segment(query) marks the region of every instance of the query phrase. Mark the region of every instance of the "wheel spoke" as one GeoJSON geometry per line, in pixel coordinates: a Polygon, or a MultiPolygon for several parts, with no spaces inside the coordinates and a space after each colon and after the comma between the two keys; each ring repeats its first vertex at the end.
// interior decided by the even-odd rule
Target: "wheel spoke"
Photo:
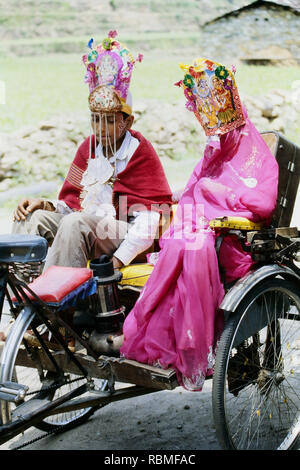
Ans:
{"type": "MultiPolygon", "coordinates": [[[[1,417],[3,423],[8,423],[16,417],[22,416],[22,413],[28,413],[28,405],[26,408],[26,403],[36,403],[36,408],[40,407],[48,402],[55,400],[86,382],[86,378],[74,375],[63,375],[62,372],[48,372],[43,369],[39,360],[39,356],[38,352],[39,348],[36,344],[34,346],[25,341],[26,348],[32,355],[32,360],[35,360],[36,368],[25,367],[16,365],[17,355],[19,348],[24,348],[24,336],[29,328],[34,318],[34,313],[28,311],[24,311],[24,320],[19,316],[11,331],[12,335],[5,345],[4,355],[6,359],[4,362],[2,354],[1,372],[3,381],[9,381],[13,380],[29,388],[26,394],[24,404],[15,404],[11,402],[1,402],[1,417]],[[34,401],[28,402],[34,397],[38,398],[34,401]]],[[[60,426],[71,423],[75,425],[83,420],[88,418],[97,408],[92,408],[88,407],[68,412],[59,413],[49,416],[35,426],[44,431],[50,431],[60,426]]],[[[34,413],[34,409],[29,411],[34,413]]]]}
{"type": "Polygon", "coordinates": [[[245,449],[276,449],[281,446],[288,448],[294,443],[300,421],[299,409],[300,381],[300,353],[298,345],[300,341],[300,306],[299,289],[289,281],[272,279],[254,289],[243,302],[234,317],[230,318],[220,341],[216,363],[213,390],[215,424],[220,441],[224,448],[245,449]],[[240,345],[236,345],[236,337],[241,341],[240,345]],[[242,339],[247,336],[247,332],[251,332],[247,339],[242,339]]]}

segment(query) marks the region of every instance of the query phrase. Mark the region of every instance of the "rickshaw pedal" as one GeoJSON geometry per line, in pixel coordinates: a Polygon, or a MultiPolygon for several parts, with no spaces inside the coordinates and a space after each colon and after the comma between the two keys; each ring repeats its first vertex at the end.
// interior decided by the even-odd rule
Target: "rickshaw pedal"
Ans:
{"type": "Polygon", "coordinates": [[[6,381],[0,384],[0,400],[4,400],[5,401],[18,403],[24,400],[28,387],[24,385],[19,384],[15,382],[6,381]]]}

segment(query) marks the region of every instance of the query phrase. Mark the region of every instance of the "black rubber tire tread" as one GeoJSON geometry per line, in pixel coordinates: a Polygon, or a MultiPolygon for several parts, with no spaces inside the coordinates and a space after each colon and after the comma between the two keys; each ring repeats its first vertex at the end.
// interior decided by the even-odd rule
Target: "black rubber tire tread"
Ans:
{"type": "Polygon", "coordinates": [[[35,427],[40,430],[46,432],[50,432],[62,428],[63,432],[74,428],[80,425],[88,420],[100,407],[92,407],[88,412],[81,416],[71,421],[64,425],[57,425],[49,423],[45,421],[42,421],[34,426],[35,427]]]}
{"type": "MultiPolygon", "coordinates": [[[[224,397],[224,391],[226,382],[227,366],[228,356],[229,358],[232,339],[235,333],[241,317],[245,310],[255,297],[259,295],[271,287],[283,287],[297,295],[299,298],[299,285],[289,280],[274,278],[268,278],[255,286],[245,297],[232,315],[227,321],[219,343],[217,352],[213,379],[212,396],[213,417],[218,440],[221,446],[225,450],[237,450],[229,435],[226,419],[224,397]]],[[[299,435],[289,448],[292,449],[295,445],[299,437],[299,435]]]]}
{"type": "Polygon", "coordinates": [[[39,424],[35,425],[36,428],[42,431],[47,432],[58,431],[61,429],[62,433],[63,432],[73,429],[87,421],[99,408],[102,408],[102,406],[98,406],[100,407],[93,407],[86,413],[73,421],[71,421],[65,425],[57,425],[49,423],[45,421],[41,421],[39,424]]]}

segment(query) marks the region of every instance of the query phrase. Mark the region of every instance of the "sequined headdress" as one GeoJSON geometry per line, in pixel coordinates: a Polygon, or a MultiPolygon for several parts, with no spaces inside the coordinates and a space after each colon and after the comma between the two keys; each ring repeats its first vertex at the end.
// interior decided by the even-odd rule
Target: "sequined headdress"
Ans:
{"type": "Polygon", "coordinates": [[[245,123],[242,107],[235,80],[233,73],[224,66],[218,63],[205,59],[201,58],[195,60],[192,65],[180,64],[180,68],[185,72],[184,79],[180,81],[175,85],[183,87],[185,96],[187,98],[186,107],[195,114],[208,136],[225,134],[231,130],[240,126],[245,123]]]}
{"type": "Polygon", "coordinates": [[[110,31],[107,38],[104,39],[101,44],[95,46],[92,38],[87,45],[92,50],[83,56],[82,60],[86,68],[85,82],[89,84],[89,107],[91,111],[96,113],[115,112],[122,111],[130,115],[132,111],[128,94],[129,87],[133,69],[136,62],[142,60],[141,53],[135,61],[128,48],[115,39],[117,35],[117,31],[110,31]]]}

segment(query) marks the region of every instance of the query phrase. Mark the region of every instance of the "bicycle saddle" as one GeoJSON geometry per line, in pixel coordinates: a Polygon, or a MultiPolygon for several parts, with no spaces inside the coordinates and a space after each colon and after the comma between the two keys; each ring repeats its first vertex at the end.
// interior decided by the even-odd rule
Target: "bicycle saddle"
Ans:
{"type": "Polygon", "coordinates": [[[48,248],[48,242],[42,237],[34,235],[18,234],[6,234],[4,235],[0,235],[0,262],[7,263],[12,263],[19,262],[17,263],[39,262],[44,260],[46,256],[48,248]]]}

